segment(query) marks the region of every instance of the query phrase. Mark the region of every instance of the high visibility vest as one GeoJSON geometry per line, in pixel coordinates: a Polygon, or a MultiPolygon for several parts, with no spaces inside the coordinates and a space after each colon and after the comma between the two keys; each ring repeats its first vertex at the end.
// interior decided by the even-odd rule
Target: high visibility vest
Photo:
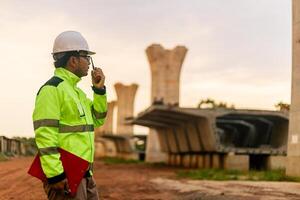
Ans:
{"type": "MultiPolygon", "coordinates": [[[[71,72],[63,68],[56,68],[54,76],[41,87],[37,95],[35,103],[35,108],[33,114],[33,120],[35,135],[35,139],[38,150],[39,161],[45,177],[49,183],[55,183],[67,178],[62,160],[61,151],[71,155],[64,157],[71,160],[73,155],[80,160],[88,164],[80,166],[85,169],[78,169],[84,174],[88,167],[94,161],[94,128],[102,125],[106,116],[107,110],[107,101],[105,88],[101,89],[93,87],[94,93],[94,97],[93,101],[89,100],[84,92],[76,86],[81,79],[71,72]]],[[[64,160],[63,162],[68,162],[68,160],[64,160]]],[[[77,168],[75,164],[74,169],[77,168]]]]}

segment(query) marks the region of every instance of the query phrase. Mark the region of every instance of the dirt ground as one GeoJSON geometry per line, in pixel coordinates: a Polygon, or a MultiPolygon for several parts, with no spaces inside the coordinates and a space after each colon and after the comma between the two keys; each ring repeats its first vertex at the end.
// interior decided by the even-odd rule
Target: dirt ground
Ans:
{"type": "MultiPolygon", "coordinates": [[[[266,182],[232,181],[195,181],[191,180],[177,179],[175,173],[179,169],[160,166],[153,166],[141,164],[122,164],[106,165],[101,161],[95,161],[94,177],[97,183],[97,186],[102,198],[106,200],[199,200],[291,200],[300,200],[300,183],[266,182]]],[[[8,161],[0,162],[0,200],[47,200],[43,191],[41,183],[36,179],[29,176],[26,172],[33,158],[19,158],[8,161]]]]}

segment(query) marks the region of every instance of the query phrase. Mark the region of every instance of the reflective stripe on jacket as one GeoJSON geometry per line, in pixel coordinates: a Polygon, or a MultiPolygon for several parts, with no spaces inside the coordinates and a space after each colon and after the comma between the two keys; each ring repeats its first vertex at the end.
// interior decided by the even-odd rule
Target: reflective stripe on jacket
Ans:
{"type": "Polygon", "coordinates": [[[94,127],[100,127],[104,122],[107,110],[107,102],[105,89],[98,89],[93,87],[94,93],[94,101],[88,99],[83,91],[77,87],[77,83],[81,80],[76,75],[63,68],[57,68],[53,77],[42,86],[37,95],[33,115],[33,121],[35,134],[35,138],[39,153],[42,168],[49,182],[57,182],[65,178],[64,171],[60,158],[60,154],[57,148],[61,148],[91,163],[93,162],[94,152],[94,127]]]}

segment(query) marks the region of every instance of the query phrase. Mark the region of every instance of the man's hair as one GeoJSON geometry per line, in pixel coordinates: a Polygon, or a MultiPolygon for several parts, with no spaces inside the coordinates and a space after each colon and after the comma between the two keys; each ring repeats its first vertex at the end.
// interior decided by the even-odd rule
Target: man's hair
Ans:
{"type": "Polygon", "coordinates": [[[53,55],[54,63],[55,68],[66,67],[67,63],[68,62],[70,57],[73,56],[77,57],[79,56],[79,52],[77,51],[71,51],[67,52],[57,53],[53,55]]]}

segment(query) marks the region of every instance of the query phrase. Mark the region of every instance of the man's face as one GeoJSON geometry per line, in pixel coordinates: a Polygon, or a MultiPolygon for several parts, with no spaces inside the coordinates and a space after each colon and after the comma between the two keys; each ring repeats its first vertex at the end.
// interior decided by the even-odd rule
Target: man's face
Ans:
{"type": "Polygon", "coordinates": [[[89,75],[88,74],[89,67],[90,61],[90,57],[87,55],[83,55],[85,54],[81,55],[76,59],[78,60],[76,68],[74,72],[77,76],[81,78],[81,77],[89,75]]]}

